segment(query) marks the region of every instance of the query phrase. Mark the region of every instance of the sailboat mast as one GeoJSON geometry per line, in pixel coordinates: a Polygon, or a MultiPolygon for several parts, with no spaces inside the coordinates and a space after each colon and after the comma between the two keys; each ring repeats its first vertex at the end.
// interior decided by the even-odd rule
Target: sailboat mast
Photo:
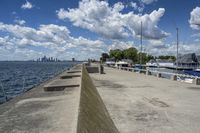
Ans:
{"type": "Polygon", "coordinates": [[[179,46],[179,30],[180,29],[176,28],[177,34],[177,47],[176,60],[176,71],[178,68],[178,54],[179,50],[178,52],[179,46]]]}
{"type": "Polygon", "coordinates": [[[140,55],[140,67],[142,64],[142,49],[143,51],[142,42],[142,34],[143,36],[142,29],[142,20],[141,22],[141,32],[140,41],[141,47],[140,52],[141,50],[140,55]]]}

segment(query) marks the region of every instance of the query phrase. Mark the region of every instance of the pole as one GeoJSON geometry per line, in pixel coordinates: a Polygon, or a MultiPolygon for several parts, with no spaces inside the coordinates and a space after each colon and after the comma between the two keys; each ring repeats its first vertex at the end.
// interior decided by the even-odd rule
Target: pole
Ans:
{"type": "Polygon", "coordinates": [[[140,68],[142,64],[142,34],[143,36],[142,29],[142,20],[141,22],[141,33],[140,40],[141,46],[140,59],[140,68]]]}
{"type": "Polygon", "coordinates": [[[178,54],[179,42],[179,30],[180,29],[176,28],[177,34],[177,47],[176,60],[176,71],[178,68],[178,54]]]}

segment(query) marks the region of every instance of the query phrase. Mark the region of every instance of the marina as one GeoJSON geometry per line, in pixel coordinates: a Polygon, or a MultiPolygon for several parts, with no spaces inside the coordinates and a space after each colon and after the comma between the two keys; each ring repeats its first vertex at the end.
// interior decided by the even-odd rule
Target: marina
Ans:
{"type": "Polygon", "coordinates": [[[0,0],[0,114],[0,133],[200,133],[200,11],[200,0],[178,0],[172,1],[150,0],[51,0],[0,0]]]}

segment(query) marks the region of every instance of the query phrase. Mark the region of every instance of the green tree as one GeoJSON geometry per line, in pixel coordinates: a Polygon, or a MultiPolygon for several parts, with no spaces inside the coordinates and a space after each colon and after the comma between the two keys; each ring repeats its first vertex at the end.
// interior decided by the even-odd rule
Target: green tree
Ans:
{"type": "Polygon", "coordinates": [[[110,50],[109,54],[110,56],[110,58],[114,58],[116,60],[114,61],[118,61],[122,59],[123,59],[124,55],[123,56],[123,51],[120,50],[120,49],[116,49],[114,50],[110,50]]]}
{"type": "Polygon", "coordinates": [[[144,53],[139,52],[138,55],[138,64],[143,63],[141,64],[145,64],[147,61],[148,60],[147,55],[148,54],[144,53]],[[142,61],[142,62],[141,63],[141,61],[142,61]]]}
{"type": "Polygon", "coordinates": [[[109,57],[108,53],[102,53],[101,57],[101,61],[103,62],[107,61],[105,60],[109,58],[109,57]]]}
{"type": "Polygon", "coordinates": [[[133,47],[123,50],[124,58],[129,59],[131,59],[133,62],[137,62],[138,58],[138,53],[137,55],[138,52],[136,48],[133,47]]]}
{"type": "Polygon", "coordinates": [[[165,55],[161,55],[157,58],[165,60],[171,60],[175,61],[176,59],[176,57],[174,56],[165,55]]]}
{"type": "Polygon", "coordinates": [[[154,56],[150,55],[147,55],[147,62],[151,60],[152,59],[154,59],[154,56]]]}

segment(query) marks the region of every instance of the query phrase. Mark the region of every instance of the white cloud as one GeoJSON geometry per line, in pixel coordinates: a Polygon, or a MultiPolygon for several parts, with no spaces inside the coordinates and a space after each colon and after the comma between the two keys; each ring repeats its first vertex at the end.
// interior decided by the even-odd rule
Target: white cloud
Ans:
{"type": "MultiPolygon", "coordinates": [[[[148,54],[157,55],[157,56],[160,55],[176,55],[177,46],[175,42],[174,42],[170,44],[164,42],[166,41],[162,40],[158,41],[153,41],[151,40],[146,46],[145,44],[146,51],[148,54]]],[[[195,53],[198,55],[200,55],[200,44],[199,46],[198,42],[190,43],[186,43],[180,42],[179,45],[179,52],[180,54],[195,53]]]]}
{"type": "Polygon", "coordinates": [[[33,8],[33,5],[28,1],[25,2],[27,3],[22,4],[21,8],[24,9],[29,9],[33,8]]]}
{"type": "Polygon", "coordinates": [[[84,0],[79,3],[79,8],[75,9],[69,9],[69,12],[63,9],[59,9],[61,10],[57,11],[57,14],[60,19],[64,19],[69,18],[71,22],[72,21],[75,26],[79,26],[83,28],[88,29],[93,32],[95,32],[99,34],[108,38],[112,38],[114,39],[121,38],[119,39],[127,37],[128,35],[123,27],[123,24],[120,19],[121,19],[119,15],[118,14],[124,7],[121,3],[117,3],[112,7],[111,8],[109,7],[107,2],[105,1],[95,1],[84,0]]]}
{"type": "Polygon", "coordinates": [[[120,39],[125,38],[129,36],[138,36],[140,33],[140,23],[142,20],[144,24],[143,28],[144,32],[143,36],[146,38],[155,39],[159,39],[167,37],[169,34],[159,29],[157,25],[160,20],[160,18],[164,15],[165,9],[161,8],[158,10],[153,11],[151,14],[144,14],[143,16],[135,14],[132,12],[125,14],[120,13],[124,9],[124,5],[120,2],[119,2],[110,7],[107,1],[91,0],[82,0],[79,4],[79,8],[64,10],[66,9],[61,9],[57,11],[57,16],[58,14],[59,19],[64,20],[69,19],[73,24],[73,25],[84,28],[101,35],[104,37],[114,39],[120,39]]]}
{"type": "Polygon", "coordinates": [[[146,6],[142,3],[138,4],[135,2],[130,2],[130,8],[131,6],[134,10],[140,12],[138,13],[142,13],[145,7],[146,6]]]}
{"type": "Polygon", "coordinates": [[[133,7],[134,11],[136,11],[140,13],[141,15],[146,6],[151,4],[155,2],[157,2],[157,0],[139,0],[137,1],[133,1],[135,2],[131,1],[129,5],[131,7],[133,7]]]}
{"type": "Polygon", "coordinates": [[[200,28],[200,7],[195,7],[197,8],[194,8],[190,14],[190,18],[189,23],[190,23],[190,27],[193,29],[199,30],[200,28]]]}
{"type": "Polygon", "coordinates": [[[14,22],[20,25],[24,25],[26,22],[27,21],[23,20],[15,19],[14,22]]]}
{"type": "MultiPolygon", "coordinates": [[[[40,25],[37,29],[29,27],[22,26],[20,25],[16,25],[0,23],[0,33],[6,33],[7,36],[0,36],[0,53],[6,53],[7,51],[7,58],[16,55],[19,57],[21,51],[21,58],[26,59],[31,59],[36,58],[42,54],[45,54],[58,57],[59,57],[61,54],[63,59],[69,59],[72,55],[68,54],[68,55],[64,53],[71,53],[75,51],[77,51],[76,53],[76,57],[80,59],[81,58],[88,58],[95,54],[98,56],[101,54],[101,50],[105,48],[105,43],[99,40],[91,40],[81,37],[76,38],[71,36],[69,31],[67,27],[52,24],[46,25],[40,25]],[[80,56],[80,51],[84,51],[88,54],[84,56],[80,56]],[[29,54],[30,50],[32,54],[29,54]],[[47,53],[44,51],[48,51],[47,53]],[[39,55],[36,54],[38,53],[39,55]]],[[[2,59],[0,56],[0,60],[2,59]]]]}
{"type": "Polygon", "coordinates": [[[130,42],[120,41],[113,41],[112,44],[111,44],[107,47],[107,51],[109,51],[115,49],[121,49],[119,50],[127,49],[131,47],[136,47],[136,46],[133,41],[132,43],[130,40],[130,42]]]}
{"type": "Polygon", "coordinates": [[[191,36],[192,37],[200,37],[200,33],[196,33],[191,36]]]}
{"type": "Polygon", "coordinates": [[[130,5],[132,7],[136,10],[138,7],[136,2],[131,2],[130,5]]]}
{"type": "Polygon", "coordinates": [[[141,0],[141,2],[147,5],[151,4],[152,3],[158,1],[156,0],[141,0]]]}

